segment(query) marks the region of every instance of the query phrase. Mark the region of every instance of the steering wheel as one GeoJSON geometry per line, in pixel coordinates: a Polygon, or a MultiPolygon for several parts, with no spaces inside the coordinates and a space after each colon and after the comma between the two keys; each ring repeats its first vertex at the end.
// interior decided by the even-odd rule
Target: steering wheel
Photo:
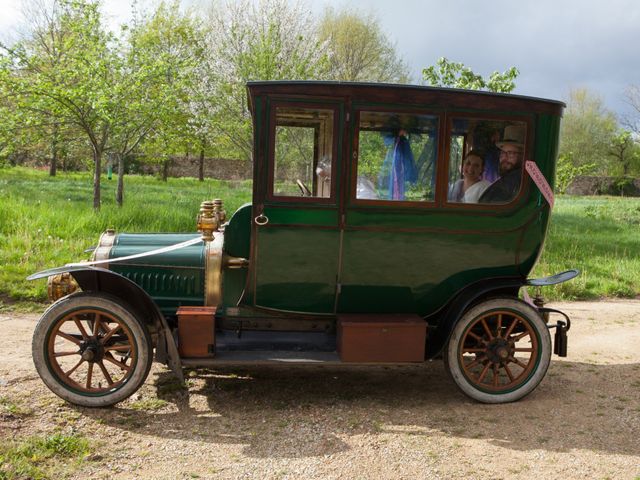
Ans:
{"type": "Polygon", "coordinates": [[[308,197],[312,196],[312,193],[306,185],[299,179],[298,180],[297,178],[296,183],[301,192],[301,196],[305,196],[308,197]]]}

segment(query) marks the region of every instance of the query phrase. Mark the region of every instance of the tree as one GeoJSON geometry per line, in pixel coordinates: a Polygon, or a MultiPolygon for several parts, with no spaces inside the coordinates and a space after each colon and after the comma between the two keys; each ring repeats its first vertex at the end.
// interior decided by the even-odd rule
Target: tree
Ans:
{"type": "MultiPolygon", "coordinates": [[[[62,144],[78,134],[71,125],[65,124],[56,112],[56,103],[47,97],[33,98],[26,96],[16,97],[10,89],[7,93],[14,103],[12,119],[16,120],[12,134],[16,144],[20,144],[19,149],[31,156],[40,157],[43,152],[50,152],[49,163],[49,174],[55,176],[59,158],[64,151],[62,144]]],[[[51,3],[38,0],[23,5],[24,15],[28,22],[29,36],[23,40],[23,47],[30,52],[32,56],[39,58],[39,69],[53,71],[60,65],[67,53],[67,44],[71,31],[62,23],[61,4],[55,0],[51,3]]],[[[5,51],[11,50],[4,46],[5,51]]]]}
{"type": "Polygon", "coordinates": [[[397,83],[407,83],[409,79],[408,68],[398,56],[394,46],[382,30],[378,21],[372,14],[363,16],[351,10],[344,10],[337,12],[330,8],[325,11],[318,29],[320,42],[328,44],[329,74],[331,79],[343,81],[363,81],[397,83]]]}
{"type": "Polygon", "coordinates": [[[630,85],[626,90],[624,94],[627,102],[632,108],[634,112],[633,116],[625,118],[623,123],[629,128],[637,135],[640,135],[640,85],[630,85]]]}
{"type": "Polygon", "coordinates": [[[620,168],[620,173],[624,176],[628,176],[634,171],[640,171],[640,150],[634,141],[632,133],[628,130],[620,130],[612,137],[609,149],[609,156],[614,159],[613,166],[620,168]]]}
{"type": "MultiPolygon", "coordinates": [[[[178,1],[170,3],[161,3],[153,13],[144,15],[148,19],[135,23],[130,36],[130,48],[140,63],[153,72],[153,77],[145,88],[144,98],[149,99],[148,105],[153,105],[154,124],[142,147],[146,154],[162,159],[163,169],[163,177],[165,181],[171,156],[188,150],[194,142],[193,133],[190,127],[193,113],[190,109],[190,105],[194,91],[199,82],[209,80],[198,78],[197,68],[206,61],[204,33],[200,22],[188,13],[181,13],[178,1]]],[[[209,102],[215,102],[215,97],[211,97],[209,102]]]]}
{"type": "Polygon", "coordinates": [[[573,165],[577,166],[592,165],[595,172],[605,175],[609,173],[610,162],[609,157],[609,152],[617,130],[617,122],[613,113],[606,109],[601,97],[587,89],[579,88],[570,91],[567,107],[562,124],[560,144],[560,154],[567,156],[573,165]]]}
{"type": "Polygon", "coordinates": [[[486,90],[494,92],[508,93],[514,90],[515,86],[515,80],[519,74],[519,70],[515,67],[511,67],[503,73],[495,71],[486,79],[473,71],[462,63],[450,62],[446,57],[442,57],[437,60],[437,64],[423,69],[423,80],[432,86],[477,90],[486,90]]]}
{"type": "Polygon", "coordinates": [[[215,147],[222,153],[238,158],[250,159],[252,154],[252,136],[251,121],[247,106],[245,82],[253,80],[298,80],[326,78],[328,71],[328,58],[325,46],[317,38],[311,12],[300,4],[291,4],[286,0],[265,0],[257,3],[249,0],[227,3],[226,8],[211,8],[208,20],[210,54],[214,68],[207,73],[209,84],[215,88],[211,93],[216,100],[212,113],[214,128],[218,134],[215,147]]]}
{"type": "Polygon", "coordinates": [[[102,159],[111,131],[113,105],[119,102],[112,94],[116,80],[113,67],[117,60],[111,47],[113,38],[103,27],[97,1],[91,0],[83,1],[61,0],[55,4],[51,19],[65,34],[64,53],[55,64],[28,40],[20,42],[7,49],[14,67],[11,83],[12,95],[31,108],[51,113],[52,117],[63,123],[74,125],[83,132],[91,147],[94,167],[93,192],[93,206],[97,211],[100,207],[100,180],[102,159]]]}
{"type": "Polygon", "coordinates": [[[132,25],[123,32],[126,38],[119,44],[119,56],[116,70],[119,76],[113,95],[120,101],[113,105],[113,121],[109,149],[117,160],[118,168],[118,185],[116,191],[116,204],[123,205],[125,160],[136,151],[143,151],[163,160],[164,180],[171,154],[184,149],[188,117],[188,84],[197,81],[193,76],[193,70],[200,60],[202,48],[201,34],[196,21],[188,14],[181,14],[178,2],[166,3],[162,2],[153,12],[146,12],[134,18],[132,25]]]}

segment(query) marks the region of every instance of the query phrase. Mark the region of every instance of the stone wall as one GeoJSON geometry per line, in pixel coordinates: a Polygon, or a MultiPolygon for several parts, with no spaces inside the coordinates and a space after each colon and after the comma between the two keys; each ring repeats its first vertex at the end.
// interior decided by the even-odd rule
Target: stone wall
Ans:
{"type": "MultiPolygon", "coordinates": [[[[248,161],[214,158],[204,158],[204,174],[205,178],[213,178],[223,180],[237,180],[252,179],[253,172],[252,163],[248,161]]],[[[168,172],[169,177],[198,177],[199,158],[194,156],[187,157],[176,157],[171,160],[168,172]]],[[[157,175],[162,171],[162,165],[156,164],[142,164],[140,168],[140,173],[157,175]]]]}
{"type": "Polygon", "coordinates": [[[610,195],[621,196],[619,195],[640,197],[640,178],[635,179],[628,177],[606,177],[584,176],[577,176],[567,188],[566,193],[572,195],[610,195]]]}

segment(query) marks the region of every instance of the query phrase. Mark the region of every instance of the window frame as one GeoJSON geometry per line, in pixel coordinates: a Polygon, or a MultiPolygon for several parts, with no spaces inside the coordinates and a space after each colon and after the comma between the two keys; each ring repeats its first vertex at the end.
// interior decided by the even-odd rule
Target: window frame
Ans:
{"type": "Polygon", "coordinates": [[[488,112],[450,112],[447,115],[446,133],[443,162],[445,163],[442,173],[442,179],[439,175],[438,185],[443,184],[441,189],[436,188],[436,193],[438,197],[438,204],[443,207],[457,209],[486,210],[497,211],[511,208],[521,200],[529,190],[528,176],[525,170],[525,162],[531,159],[534,148],[535,135],[533,115],[524,115],[492,114],[488,112]],[[451,141],[453,129],[453,122],[459,119],[475,119],[500,122],[522,122],[526,127],[520,188],[517,195],[510,201],[505,203],[475,203],[453,202],[448,200],[450,164],[451,141]]]}
{"type": "Polygon", "coordinates": [[[384,107],[377,105],[358,105],[353,108],[353,115],[352,142],[350,159],[349,200],[349,206],[389,207],[396,208],[429,209],[438,208],[438,201],[439,167],[442,161],[443,149],[443,136],[446,117],[446,111],[439,109],[410,108],[406,106],[384,107]],[[438,149],[435,160],[436,172],[435,190],[433,199],[421,201],[408,200],[366,199],[357,198],[357,177],[360,154],[359,148],[360,132],[360,119],[363,112],[416,115],[433,117],[437,122],[437,143],[438,149]]]}
{"type": "MultiPolygon", "coordinates": [[[[274,203],[298,204],[302,203],[325,204],[333,205],[337,204],[339,176],[333,173],[339,171],[339,164],[338,160],[341,131],[340,126],[342,111],[342,105],[338,102],[313,102],[308,100],[298,99],[285,100],[280,99],[269,103],[269,122],[266,141],[267,155],[267,180],[266,201],[274,203]],[[274,193],[275,164],[277,115],[277,108],[296,108],[314,110],[327,110],[333,112],[333,135],[331,153],[331,188],[329,197],[307,196],[296,196],[278,195],[274,193]]],[[[313,192],[315,185],[309,189],[313,192]]],[[[314,144],[314,150],[318,147],[314,144]]]]}

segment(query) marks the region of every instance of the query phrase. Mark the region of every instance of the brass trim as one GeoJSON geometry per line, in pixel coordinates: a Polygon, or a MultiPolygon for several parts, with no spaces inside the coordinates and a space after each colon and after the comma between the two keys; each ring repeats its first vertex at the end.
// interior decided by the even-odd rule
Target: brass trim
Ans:
{"type": "Polygon", "coordinates": [[[222,274],[223,256],[222,249],[224,241],[224,233],[218,233],[212,241],[206,243],[205,252],[205,306],[219,306],[222,302],[222,274]]]}
{"type": "Polygon", "coordinates": [[[49,276],[47,283],[47,291],[49,300],[53,302],[80,289],[79,285],[69,272],[65,272],[60,274],[49,276]]]}
{"type": "MultiPolygon", "coordinates": [[[[95,249],[91,257],[91,261],[101,261],[109,259],[111,250],[115,242],[116,235],[115,230],[111,229],[107,229],[104,233],[102,233],[99,239],[98,245],[95,249]]],[[[106,263],[101,266],[107,269],[109,268],[109,263],[106,263]]]]}
{"type": "Polygon", "coordinates": [[[248,268],[249,264],[249,260],[245,258],[239,257],[235,257],[224,254],[223,257],[223,267],[229,269],[235,269],[248,268]]]}

